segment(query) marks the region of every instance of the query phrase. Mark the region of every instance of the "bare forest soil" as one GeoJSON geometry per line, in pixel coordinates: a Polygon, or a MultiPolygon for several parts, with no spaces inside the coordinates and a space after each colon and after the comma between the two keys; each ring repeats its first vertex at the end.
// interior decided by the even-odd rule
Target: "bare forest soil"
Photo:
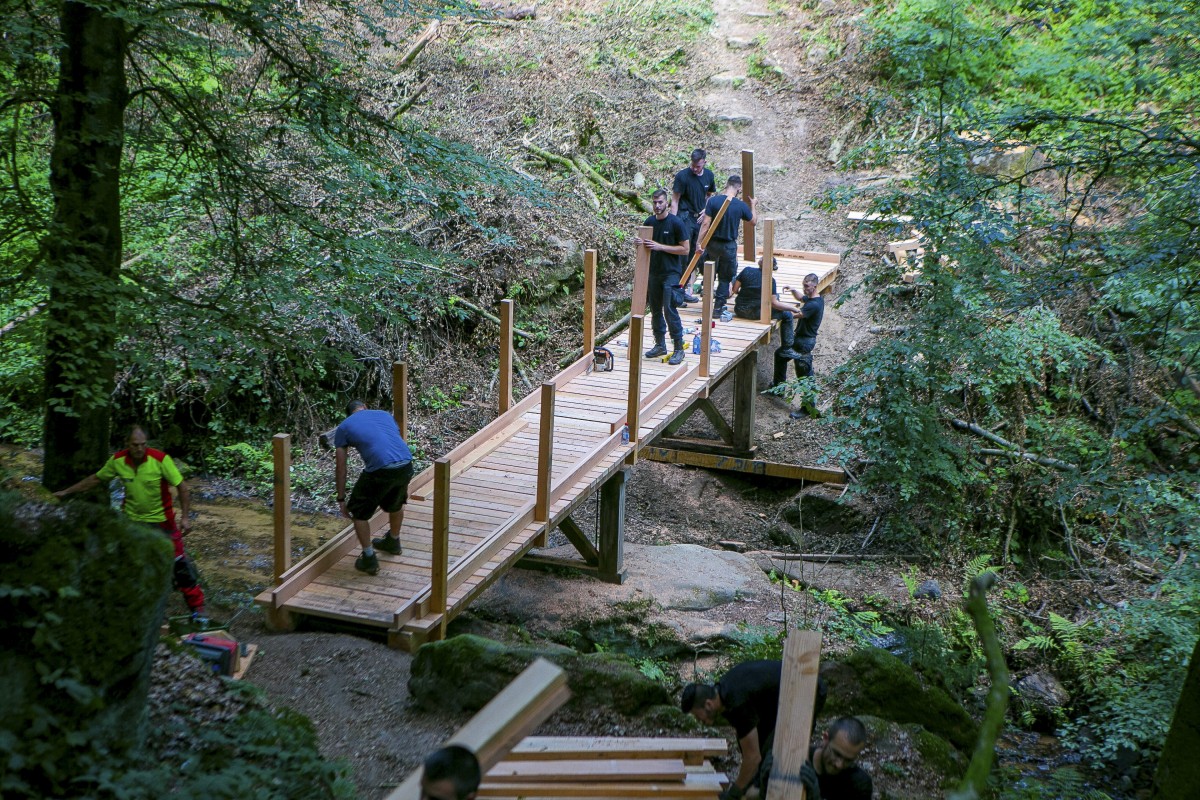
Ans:
{"type": "MultiPolygon", "coordinates": [[[[713,0],[714,22],[691,40],[677,36],[686,20],[658,20],[637,0],[539,2],[535,20],[448,24],[417,60],[413,80],[433,79],[423,101],[409,113],[442,135],[470,142],[479,150],[543,181],[556,193],[547,208],[521,202],[479,208],[481,220],[522,236],[532,254],[597,247],[602,253],[602,327],[626,311],[634,249],[625,239],[643,217],[601,192],[597,211],[580,178],[549,171],[522,142],[558,153],[584,152],[621,186],[666,187],[693,147],[705,147],[718,180],[740,169],[740,150],[753,150],[759,213],[776,219],[776,246],[841,253],[855,236],[845,219],[812,210],[808,201],[831,183],[872,178],[837,174],[826,155],[842,123],[823,98],[821,82],[834,68],[822,37],[836,35],[853,43],[852,11],[826,0],[813,4],[764,0],[713,0]]],[[[326,756],[348,760],[363,798],[381,798],[466,719],[464,715],[422,712],[410,702],[407,683],[412,656],[360,635],[312,630],[273,635],[255,609],[238,615],[232,630],[262,647],[246,679],[314,720],[326,756]]],[[[689,468],[645,462],[637,466],[628,489],[626,538],[632,545],[694,544],[715,549],[722,539],[742,540],[751,550],[780,549],[770,536],[785,508],[795,505],[801,486],[748,480],[689,468]]],[[[271,514],[262,504],[226,498],[221,486],[197,487],[196,524],[187,544],[210,591],[216,616],[229,616],[270,579],[271,514]]],[[[477,357],[483,341],[447,342],[423,367],[424,386],[467,387],[453,407],[414,416],[411,434],[425,458],[449,448],[486,422],[494,405],[494,371],[477,357]]],[[[869,337],[866,293],[845,297],[883,243],[847,258],[829,295],[815,355],[818,372],[827,375],[869,337]]],[[[786,402],[763,396],[755,425],[761,458],[804,464],[817,463],[832,435],[825,420],[791,420],[786,402]]],[[[609,589],[586,578],[522,574],[516,581],[548,581],[539,610],[541,618],[573,619],[606,613],[609,589]]],[[[806,613],[802,594],[778,594],[762,576],[767,593],[758,602],[732,603],[705,612],[717,627],[741,622],[773,629],[806,613]]],[[[904,564],[873,562],[861,568],[831,568],[819,580],[852,596],[902,597],[904,564]]],[[[661,732],[601,708],[557,715],[541,732],[611,735],[661,732]]],[[[863,505],[860,525],[809,532],[805,551],[880,553],[870,542],[872,510],[863,505]]],[[[293,536],[304,549],[315,546],[344,526],[324,507],[296,514],[293,536]]],[[[578,314],[558,308],[542,319],[562,357],[578,336],[578,314]]],[[[171,713],[203,715],[215,689],[197,677],[194,688],[171,694],[171,713]]],[[[518,292],[505,275],[478,275],[479,306],[518,292]]],[[[923,777],[875,770],[876,785],[919,797],[923,777]]],[[[530,384],[554,373],[556,358],[540,357],[525,364],[530,384]]],[[[919,578],[941,578],[950,596],[961,579],[924,565],[919,578]]],[[[463,624],[502,637],[506,630],[480,618],[463,624]]],[[[770,385],[770,358],[760,359],[760,387],[770,385]]],[[[595,511],[591,504],[575,517],[587,530],[595,511]]],[[[424,21],[401,22],[414,38],[424,21]]],[[[186,681],[176,663],[171,680],[186,681]]],[[[332,474],[332,460],[314,463],[332,474]]],[[[531,255],[529,280],[540,266],[531,255]]]]}

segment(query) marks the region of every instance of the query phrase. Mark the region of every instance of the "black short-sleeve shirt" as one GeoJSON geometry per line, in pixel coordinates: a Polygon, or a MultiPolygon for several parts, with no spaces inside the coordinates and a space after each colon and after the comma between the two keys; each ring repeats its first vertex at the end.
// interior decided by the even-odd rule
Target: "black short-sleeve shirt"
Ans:
{"type": "MultiPolygon", "coordinates": [[[[672,246],[690,242],[690,237],[681,220],[676,216],[668,213],[661,221],[653,214],[645,220],[643,225],[653,227],[652,240],[658,243],[672,246]]],[[[682,273],[683,266],[682,262],[683,256],[655,250],[651,252],[650,268],[652,272],[670,273],[675,272],[682,273]]]]}
{"type": "MultiPolygon", "coordinates": [[[[750,221],[753,217],[753,213],[746,203],[735,197],[730,200],[729,205],[719,224],[710,237],[712,241],[721,242],[736,240],[739,234],[741,220],[750,221]]],[[[710,219],[714,219],[725,201],[726,195],[721,194],[710,197],[705,208],[705,213],[710,219]]]]}
{"type": "Polygon", "coordinates": [[[824,299],[819,295],[814,298],[806,298],[803,303],[797,324],[796,333],[797,337],[816,337],[823,318],[824,306],[824,299]]]}
{"type": "MultiPolygon", "coordinates": [[[[819,786],[822,800],[871,800],[873,793],[873,783],[869,774],[859,766],[853,766],[836,775],[818,775],[819,786]]],[[[820,745],[814,744],[809,747],[809,762],[813,761],[814,754],[820,745]]]]}
{"type": "Polygon", "coordinates": [[[688,214],[695,218],[703,211],[708,195],[715,193],[715,177],[711,170],[705,168],[698,177],[689,167],[675,174],[672,192],[680,195],[678,210],[680,215],[688,214]]]}
{"type": "MultiPolygon", "coordinates": [[[[736,281],[740,284],[738,293],[735,297],[735,314],[742,317],[751,318],[758,318],[760,312],[762,280],[761,269],[757,267],[747,267],[737,276],[736,281]]],[[[771,290],[773,295],[777,293],[776,282],[772,277],[771,290]]]]}
{"type": "Polygon", "coordinates": [[[757,728],[760,748],[774,732],[778,711],[782,670],[782,662],[778,660],[760,660],[741,663],[732,668],[716,685],[723,708],[722,714],[729,723],[733,725],[739,740],[757,728]]]}

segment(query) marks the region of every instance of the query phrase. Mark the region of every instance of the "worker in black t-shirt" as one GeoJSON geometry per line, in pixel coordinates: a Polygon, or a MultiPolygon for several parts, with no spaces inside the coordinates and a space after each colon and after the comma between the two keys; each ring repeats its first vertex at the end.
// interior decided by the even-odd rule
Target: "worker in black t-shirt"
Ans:
{"type": "MultiPolygon", "coordinates": [[[[758,785],[764,796],[771,765],[770,757],[777,718],[782,674],[782,662],[778,660],[759,660],[741,663],[733,667],[715,685],[692,683],[685,687],[681,700],[681,709],[707,725],[713,725],[718,714],[735,727],[741,758],[741,764],[737,775],[721,796],[720,800],[737,800],[752,786],[758,785]]],[[[813,717],[814,721],[824,703],[827,689],[822,679],[818,684],[813,717]]]]}
{"type": "Polygon", "coordinates": [[[679,218],[669,213],[667,194],[662,188],[652,194],[654,214],[642,223],[653,228],[652,239],[634,238],[635,244],[644,245],[651,250],[649,277],[647,285],[647,304],[651,317],[651,324],[655,345],[643,355],[647,358],[656,358],[666,354],[665,338],[669,329],[674,347],[668,364],[674,366],[683,362],[685,357],[682,323],[673,299],[673,290],[680,282],[683,268],[682,259],[687,250],[687,232],[679,218]]]}
{"type": "MultiPolygon", "coordinates": [[[[760,257],[757,267],[745,267],[732,284],[731,295],[735,300],[734,307],[734,315],[740,318],[758,320],[761,314],[762,268],[763,261],[760,257]]],[[[779,298],[774,278],[771,278],[771,318],[780,320],[780,337],[781,345],[775,353],[776,359],[796,359],[802,356],[793,349],[794,335],[794,317],[801,309],[797,306],[783,302],[779,298]]],[[[778,269],[778,259],[772,258],[773,271],[778,269]]]]}
{"type": "Polygon", "coordinates": [[[867,732],[861,721],[853,717],[842,717],[831,723],[823,735],[822,741],[809,748],[809,761],[802,766],[799,779],[806,788],[806,800],[871,800],[873,792],[873,783],[869,774],[855,763],[867,743],[867,732]]]}
{"type": "MultiPolygon", "coordinates": [[[[706,166],[706,151],[698,148],[692,151],[690,166],[675,174],[670,209],[671,214],[680,218],[688,232],[689,238],[689,249],[686,255],[689,262],[695,252],[700,224],[700,216],[703,212],[707,201],[716,191],[714,174],[706,166]]],[[[687,302],[695,302],[694,298],[687,302]]]]}
{"type": "Polygon", "coordinates": [[[707,253],[715,263],[717,285],[715,290],[714,315],[720,315],[726,311],[726,303],[730,294],[730,284],[736,274],[738,265],[737,244],[741,222],[746,221],[752,224],[757,221],[754,198],[749,198],[748,205],[737,197],[742,188],[742,179],[736,175],[730,175],[723,192],[708,199],[702,218],[699,238],[703,239],[726,198],[730,198],[728,207],[709,239],[707,253]]]}
{"type": "MultiPolygon", "coordinates": [[[[796,324],[793,348],[797,355],[793,359],[795,375],[799,379],[813,374],[813,361],[812,354],[824,312],[824,300],[818,291],[819,277],[814,273],[810,273],[803,279],[803,289],[799,291],[789,286],[783,286],[783,292],[790,292],[793,298],[800,303],[799,310],[795,312],[796,324]]],[[[777,353],[774,362],[773,386],[782,383],[786,378],[787,364],[789,359],[777,353]]]]}

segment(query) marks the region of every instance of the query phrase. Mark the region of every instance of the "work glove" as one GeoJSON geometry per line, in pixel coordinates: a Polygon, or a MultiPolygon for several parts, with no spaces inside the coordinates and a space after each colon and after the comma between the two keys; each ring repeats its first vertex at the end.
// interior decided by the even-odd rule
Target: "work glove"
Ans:
{"type": "Polygon", "coordinates": [[[806,791],[806,800],[821,800],[821,795],[818,777],[810,761],[806,762],[802,767],[800,771],[800,781],[806,791]]]}
{"type": "Polygon", "coordinates": [[[720,794],[718,800],[742,800],[744,793],[743,789],[736,784],[736,782],[731,782],[729,786],[720,794]]]}

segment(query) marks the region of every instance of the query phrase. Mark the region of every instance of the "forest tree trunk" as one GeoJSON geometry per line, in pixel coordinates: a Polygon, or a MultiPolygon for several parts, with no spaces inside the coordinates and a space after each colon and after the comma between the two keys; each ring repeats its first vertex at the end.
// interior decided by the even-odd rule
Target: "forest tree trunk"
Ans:
{"type": "Polygon", "coordinates": [[[1200,759],[1196,758],[1200,751],[1200,639],[1193,650],[1181,694],[1176,704],[1172,721],[1158,765],[1151,796],[1154,800],[1192,796],[1200,782],[1200,759]]]}
{"type": "Polygon", "coordinates": [[[115,378],[116,309],[121,289],[118,278],[122,254],[120,166],[124,137],[124,113],[128,98],[124,61],[128,38],[126,24],[106,4],[98,7],[68,0],[61,5],[60,28],[62,36],[59,81],[53,101],[54,137],[49,174],[55,212],[45,243],[49,294],[47,314],[44,384],[45,410],[43,483],[55,491],[100,468],[109,453],[110,404],[115,378]]]}

